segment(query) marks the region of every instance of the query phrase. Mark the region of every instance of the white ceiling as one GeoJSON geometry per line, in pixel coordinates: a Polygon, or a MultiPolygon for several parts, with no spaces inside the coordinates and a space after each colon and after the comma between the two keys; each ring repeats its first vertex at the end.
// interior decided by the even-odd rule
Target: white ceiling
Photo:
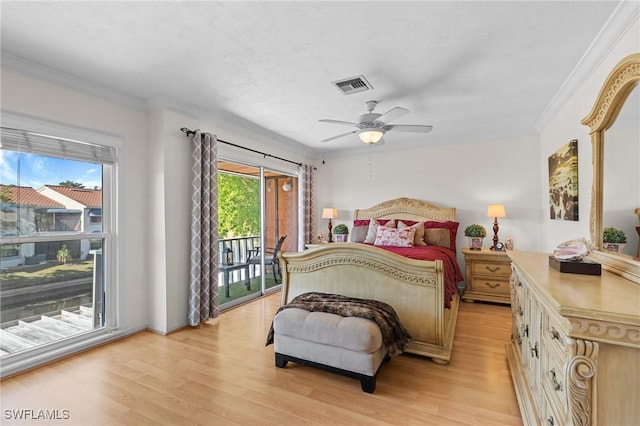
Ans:
{"type": "Polygon", "coordinates": [[[321,117],[356,122],[368,100],[379,100],[377,111],[382,113],[398,105],[412,110],[394,124],[431,124],[435,129],[429,134],[388,132],[384,149],[478,141],[532,135],[553,99],[591,46],[619,2],[615,1],[519,2],[476,1],[298,2],[236,2],[190,1],[156,2],[15,2],[1,1],[3,67],[9,58],[24,60],[70,75],[66,82],[77,81],[79,86],[106,87],[149,102],[159,98],[206,113],[220,114],[242,125],[261,129],[286,142],[297,141],[318,153],[359,148],[355,134],[323,144],[318,141],[351,130],[347,127],[317,122],[321,117]],[[363,74],[372,85],[372,91],[344,96],[330,82],[363,74]]]}

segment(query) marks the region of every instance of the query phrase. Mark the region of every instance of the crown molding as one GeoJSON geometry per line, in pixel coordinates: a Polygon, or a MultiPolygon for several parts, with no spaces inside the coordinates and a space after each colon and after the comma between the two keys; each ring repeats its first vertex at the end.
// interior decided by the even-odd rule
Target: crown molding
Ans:
{"type": "MultiPolygon", "coordinates": [[[[265,142],[270,146],[275,146],[281,148],[289,153],[308,158],[312,152],[309,147],[275,132],[271,131],[226,110],[215,107],[211,107],[206,110],[195,107],[191,104],[183,103],[164,95],[155,95],[147,101],[147,110],[162,109],[166,109],[206,123],[212,121],[212,116],[216,117],[216,121],[224,122],[227,131],[233,131],[258,141],[265,142]]],[[[204,131],[209,131],[215,134],[222,139],[226,139],[225,134],[220,134],[213,129],[200,129],[204,131]]]]}
{"type": "Polygon", "coordinates": [[[594,40],[545,109],[535,125],[536,130],[540,132],[548,125],[552,118],[556,116],[560,110],[585,82],[588,78],[601,63],[613,47],[640,17],[640,3],[634,0],[629,1],[622,1],[616,8],[594,40]]]}
{"type": "Polygon", "coordinates": [[[89,81],[79,76],[68,73],[49,67],[9,54],[3,52],[0,57],[2,68],[45,81],[57,84],[74,90],[78,90],[101,98],[122,105],[140,110],[146,110],[146,105],[143,99],[116,90],[112,88],[89,81]]]}
{"type": "Polygon", "coordinates": [[[250,132],[256,140],[269,139],[269,143],[275,142],[283,148],[291,152],[305,157],[309,157],[309,148],[298,142],[266,129],[225,110],[213,107],[207,110],[203,110],[190,105],[178,102],[165,95],[156,95],[146,100],[121,92],[109,87],[92,82],[76,75],[71,74],[49,67],[3,52],[0,57],[2,68],[23,75],[56,84],[74,90],[84,92],[114,103],[146,112],[156,109],[166,108],[204,122],[211,121],[212,115],[220,118],[240,133],[250,132]]]}

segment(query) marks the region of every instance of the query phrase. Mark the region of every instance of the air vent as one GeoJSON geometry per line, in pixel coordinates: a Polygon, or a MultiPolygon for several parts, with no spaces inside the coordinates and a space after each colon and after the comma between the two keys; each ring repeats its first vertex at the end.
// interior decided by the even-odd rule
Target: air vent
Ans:
{"type": "Polygon", "coordinates": [[[373,89],[369,82],[364,78],[361,74],[360,76],[350,78],[332,82],[343,94],[348,95],[365,91],[373,89]]]}

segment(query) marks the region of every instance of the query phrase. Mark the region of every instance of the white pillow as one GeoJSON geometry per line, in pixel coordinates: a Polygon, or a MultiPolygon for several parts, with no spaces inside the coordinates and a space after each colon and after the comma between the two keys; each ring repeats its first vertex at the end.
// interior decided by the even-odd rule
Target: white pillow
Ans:
{"type": "Polygon", "coordinates": [[[376,246],[410,247],[414,247],[415,228],[411,227],[407,227],[403,229],[396,229],[383,226],[377,226],[377,233],[374,244],[376,246]]]}
{"type": "Polygon", "coordinates": [[[404,229],[410,227],[415,229],[414,246],[427,246],[427,243],[425,241],[425,231],[424,222],[418,222],[412,225],[406,225],[402,220],[398,220],[397,229],[404,229]]]}
{"type": "MultiPolygon", "coordinates": [[[[379,224],[377,220],[371,219],[369,225],[367,235],[363,243],[372,244],[375,242],[377,231],[377,227],[379,224]]],[[[396,225],[395,220],[390,220],[385,224],[381,226],[389,228],[395,228],[396,225]]]]}

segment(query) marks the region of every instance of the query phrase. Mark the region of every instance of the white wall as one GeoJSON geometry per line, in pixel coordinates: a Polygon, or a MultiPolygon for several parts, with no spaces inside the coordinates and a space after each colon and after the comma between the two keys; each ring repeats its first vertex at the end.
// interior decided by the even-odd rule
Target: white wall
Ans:
{"type": "Polygon", "coordinates": [[[526,250],[536,250],[540,248],[541,207],[539,202],[541,189],[539,179],[540,175],[538,137],[525,138],[482,142],[471,144],[446,145],[430,148],[384,152],[373,154],[373,177],[369,178],[369,171],[366,146],[362,145],[362,153],[346,157],[326,159],[324,164],[319,164],[316,175],[316,211],[318,232],[328,233],[326,220],[320,219],[322,207],[333,207],[339,209],[339,218],[332,223],[351,223],[354,209],[370,207],[384,200],[404,196],[432,202],[445,207],[456,207],[459,224],[457,244],[459,248],[468,246],[463,235],[464,228],[471,223],[480,223],[487,229],[488,237],[485,241],[485,248],[490,245],[489,239],[493,237],[492,224],[494,219],[486,217],[488,204],[504,204],[507,217],[500,220],[499,238],[504,241],[506,236],[512,236],[516,248],[526,250]]]}
{"type": "Polygon", "coordinates": [[[572,139],[578,139],[579,169],[578,173],[579,187],[579,222],[550,220],[548,213],[543,217],[542,228],[542,251],[552,251],[557,244],[563,241],[579,237],[590,239],[589,228],[591,195],[593,174],[592,169],[592,156],[591,141],[588,127],[580,123],[583,118],[591,111],[602,85],[611,71],[621,59],[630,54],[640,52],[640,20],[636,19],[627,32],[617,42],[583,84],[541,132],[540,141],[540,153],[539,164],[543,172],[539,177],[540,184],[543,189],[540,200],[540,204],[544,209],[548,204],[547,191],[548,187],[547,162],[549,156],[572,139]]]}

